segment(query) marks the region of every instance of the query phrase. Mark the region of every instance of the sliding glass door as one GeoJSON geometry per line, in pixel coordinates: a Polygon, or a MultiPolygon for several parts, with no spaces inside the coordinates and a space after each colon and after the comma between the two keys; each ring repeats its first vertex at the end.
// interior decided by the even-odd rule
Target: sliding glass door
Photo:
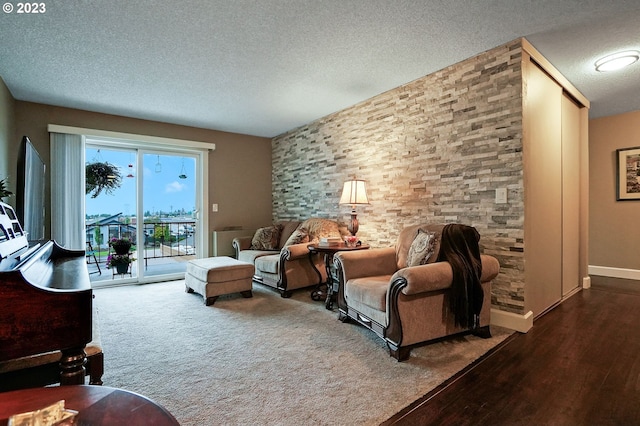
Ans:
{"type": "Polygon", "coordinates": [[[140,181],[140,185],[142,204],[141,208],[144,261],[143,269],[146,276],[162,276],[179,273],[184,275],[187,260],[195,258],[198,247],[196,236],[198,230],[196,200],[196,157],[154,152],[144,152],[141,157],[144,172],[140,181]]]}
{"type": "Polygon", "coordinates": [[[203,230],[199,223],[198,211],[202,201],[198,196],[201,185],[201,154],[186,150],[159,150],[126,142],[87,140],[86,149],[86,179],[88,192],[85,199],[86,219],[86,234],[90,275],[93,285],[109,285],[118,283],[151,282],[182,278],[186,269],[186,261],[197,257],[204,241],[203,230]],[[116,254],[115,243],[122,240],[131,244],[126,254],[116,254]]]}
{"type": "Polygon", "coordinates": [[[137,255],[137,232],[136,225],[137,181],[133,173],[137,154],[135,149],[114,149],[107,146],[95,146],[87,145],[85,149],[86,167],[85,183],[87,191],[85,198],[85,225],[88,256],[88,266],[92,282],[99,281],[128,279],[132,281],[137,280],[138,270],[135,260],[137,255]],[[126,253],[118,254],[114,252],[114,244],[118,240],[131,242],[131,246],[126,253]],[[120,267],[117,262],[126,263],[126,267],[120,267]]]}

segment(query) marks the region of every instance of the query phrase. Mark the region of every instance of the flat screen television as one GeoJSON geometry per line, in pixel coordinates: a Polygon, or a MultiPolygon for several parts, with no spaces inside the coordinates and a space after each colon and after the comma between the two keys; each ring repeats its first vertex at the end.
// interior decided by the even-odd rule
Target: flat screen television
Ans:
{"type": "Polygon", "coordinates": [[[35,148],[28,137],[24,136],[22,139],[18,159],[18,176],[16,188],[16,213],[29,241],[37,241],[44,240],[45,232],[45,178],[46,166],[35,148]]]}

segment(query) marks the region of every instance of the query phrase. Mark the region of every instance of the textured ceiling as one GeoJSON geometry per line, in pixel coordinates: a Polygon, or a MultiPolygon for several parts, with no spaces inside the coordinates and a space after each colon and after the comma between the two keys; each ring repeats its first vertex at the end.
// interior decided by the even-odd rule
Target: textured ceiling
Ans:
{"type": "Polygon", "coordinates": [[[191,126],[270,137],[289,130],[517,38],[525,37],[592,102],[591,118],[640,109],[640,63],[615,73],[601,74],[592,67],[598,57],[623,49],[640,49],[640,5],[639,1],[565,0],[205,0],[196,1],[138,0],[43,0],[47,10],[41,14],[0,13],[0,76],[16,99],[191,126]]]}

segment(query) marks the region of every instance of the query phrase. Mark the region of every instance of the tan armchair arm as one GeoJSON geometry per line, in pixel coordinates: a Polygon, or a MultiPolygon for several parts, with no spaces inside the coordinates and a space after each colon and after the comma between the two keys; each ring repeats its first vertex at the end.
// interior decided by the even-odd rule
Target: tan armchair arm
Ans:
{"type": "Polygon", "coordinates": [[[498,261],[495,257],[488,255],[481,255],[482,267],[482,271],[481,282],[487,282],[492,280],[497,277],[500,271],[500,265],[498,261]]]}
{"type": "MultiPolygon", "coordinates": [[[[451,286],[453,275],[452,268],[448,262],[437,262],[435,263],[405,268],[395,273],[391,280],[393,282],[398,278],[405,278],[407,285],[401,290],[404,294],[409,295],[439,290],[445,289],[451,286]]],[[[500,267],[498,261],[494,257],[486,255],[481,255],[482,267],[482,271],[481,282],[485,282],[490,281],[498,275],[500,267]]]]}
{"type": "Polygon", "coordinates": [[[336,266],[341,272],[344,282],[354,278],[370,276],[388,275],[392,274],[397,270],[396,255],[395,248],[391,247],[389,248],[383,248],[352,251],[342,251],[335,254],[334,258],[334,262],[336,266]]]}
{"type": "Polygon", "coordinates": [[[253,236],[246,236],[244,237],[238,237],[234,238],[232,242],[232,246],[235,248],[236,254],[236,258],[238,258],[239,252],[239,251],[243,250],[247,250],[250,248],[253,236]]]}
{"type": "Polygon", "coordinates": [[[281,259],[289,261],[292,260],[303,257],[307,257],[309,254],[308,243],[302,243],[286,246],[281,249],[281,259]]]}
{"type": "Polygon", "coordinates": [[[445,289],[450,287],[452,282],[453,276],[452,268],[448,262],[437,262],[424,265],[410,267],[404,268],[396,272],[391,279],[392,282],[403,278],[407,285],[402,288],[402,293],[409,295],[422,293],[445,289]]]}

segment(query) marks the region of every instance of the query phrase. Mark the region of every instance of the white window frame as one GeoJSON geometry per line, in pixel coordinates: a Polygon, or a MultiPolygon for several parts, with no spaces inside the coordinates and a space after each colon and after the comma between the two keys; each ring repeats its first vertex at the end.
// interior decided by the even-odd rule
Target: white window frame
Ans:
{"type": "MultiPolygon", "coordinates": [[[[201,165],[196,176],[196,189],[197,203],[196,208],[198,212],[200,225],[203,230],[196,243],[199,248],[197,257],[209,257],[208,233],[209,227],[208,213],[209,197],[209,171],[208,152],[215,150],[215,144],[211,143],[151,136],[74,127],[49,124],[47,129],[51,133],[78,135],[82,137],[83,152],[86,143],[110,145],[116,147],[135,147],[142,150],[159,151],[184,152],[194,156],[198,156],[201,165]]],[[[76,201],[77,205],[84,206],[84,199],[76,201]]],[[[84,171],[84,164],[77,165],[84,171]]],[[[139,204],[138,209],[143,208],[139,204]]]]}

